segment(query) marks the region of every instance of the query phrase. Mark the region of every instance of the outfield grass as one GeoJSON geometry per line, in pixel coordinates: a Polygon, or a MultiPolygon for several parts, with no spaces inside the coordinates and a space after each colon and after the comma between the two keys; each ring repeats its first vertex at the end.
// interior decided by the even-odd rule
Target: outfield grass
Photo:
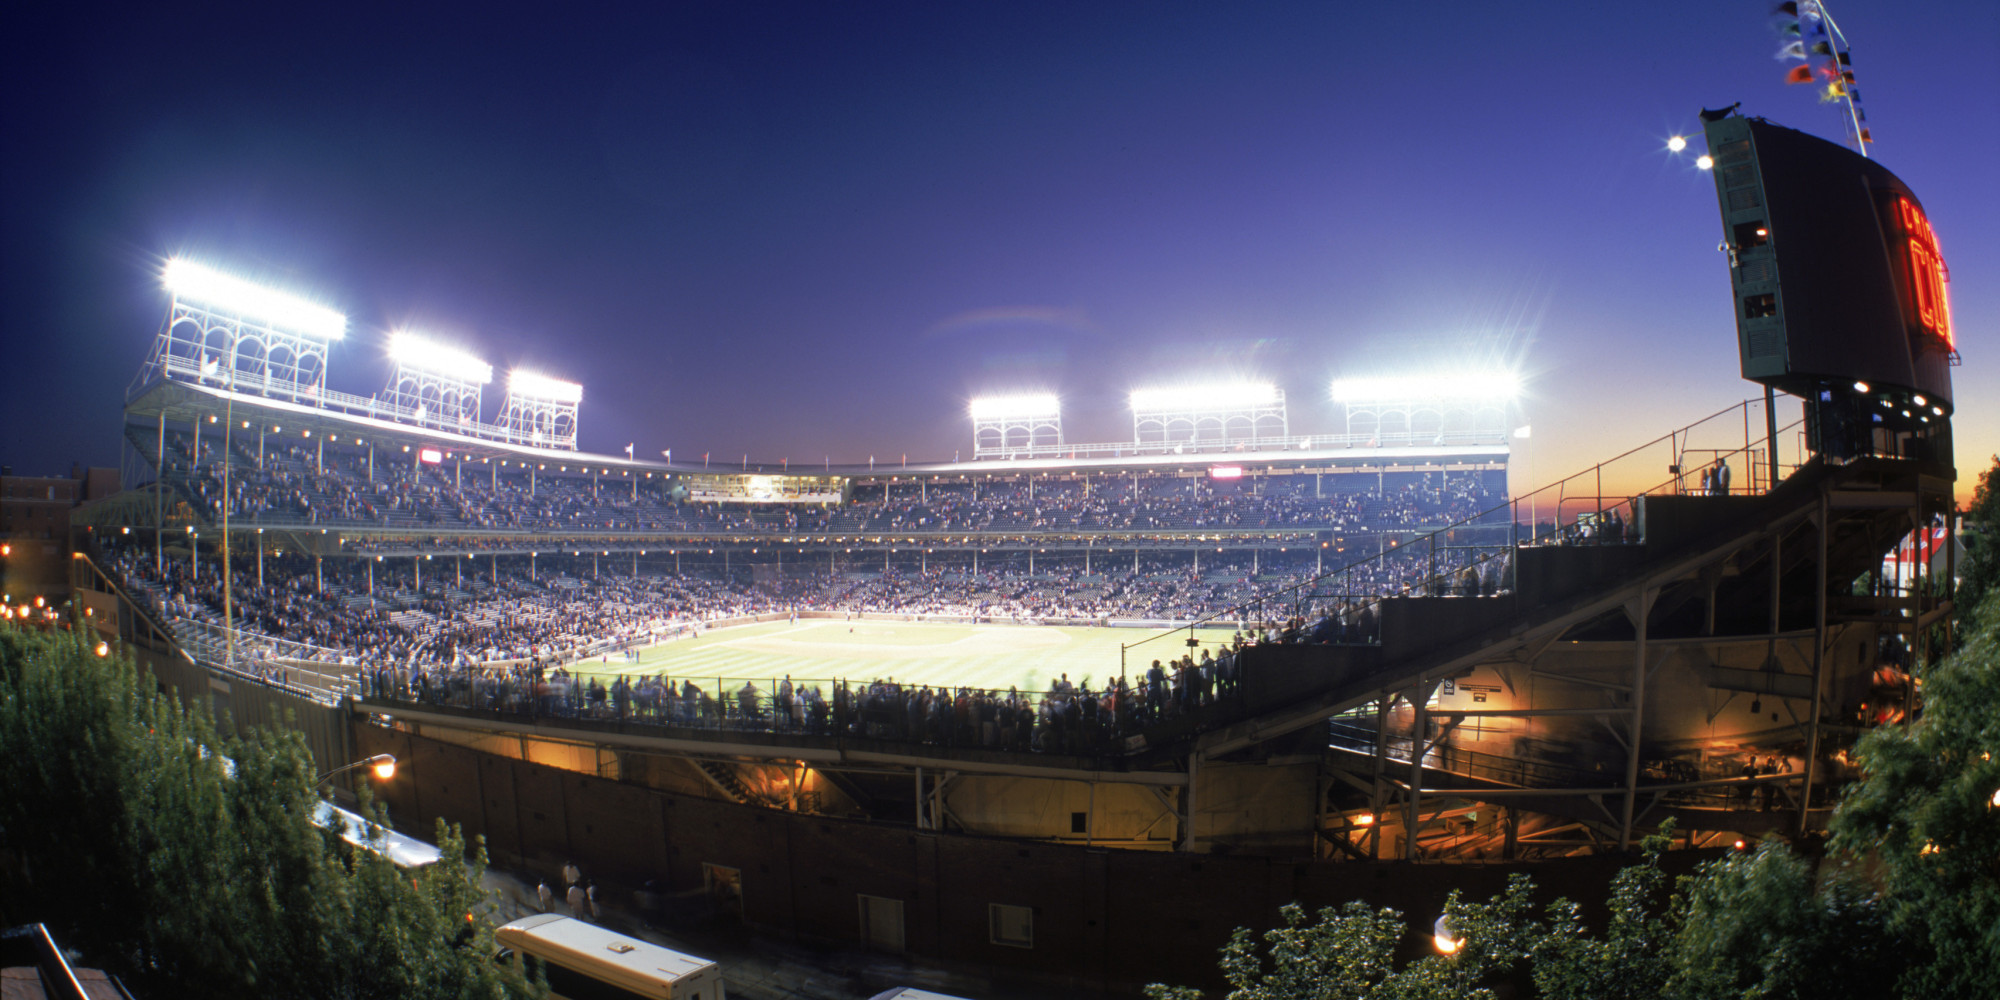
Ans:
{"type": "MultiPolygon", "coordinates": [[[[637,663],[618,660],[577,664],[575,671],[608,675],[665,673],[677,683],[687,678],[708,689],[716,680],[764,682],[790,675],[796,683],[844,678],[857,683],[888,676],[904,683],[1041,691],[1064,672],[1074,684],[1088,679],[1094,690],[1120,671],[1120,643],[1133,643],[1157,634],[1155,630],[1049,626],[985,625],[808,619],[793,624],[784,621],[716,629],[696,638],[671,641],[643,650],[637,663]]],[[[1128,669],[1137,676],[1151,661],[1186,651],[1181,639],[1169,637],[1148,642],[1130,654],[1128,669]]],[[[1230,633],[1204,630],[1204,639],[1217,643],[1230,633]]]]}

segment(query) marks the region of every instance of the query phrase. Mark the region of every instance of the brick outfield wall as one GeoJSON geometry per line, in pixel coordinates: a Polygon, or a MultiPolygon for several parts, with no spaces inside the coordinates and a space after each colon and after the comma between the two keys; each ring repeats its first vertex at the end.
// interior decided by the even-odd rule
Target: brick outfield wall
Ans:
{"type": "MultiPolygon", "coordinates": [[[[495,861],[553,875],[564,859],[573,858],[593,874],[636,884],[658,878],[670,892],[700,891],[704,862],[740,870],[745,922],[780,935],[857,946],[862,941],[857,893],[902,900],[907,950],[919,959],[1130,994],[1149,981],[1220,987],[1216,953],[1236,926],[1264,929],[1278,922],[1277,907],[1294,900],[1315,908],[1356,898],[1402,911],[1411,927],[1406,957],[1423,953],[1431,923],[1453,888],[1479,899],[1500,891],[1509,872],[1530,871],[1547,899],[1559,895],[1600,903],[1612,874],[1628,861],[1608,856],[1534,865],[1462,865],[1362,864],[1139,852],[975,837],[770,810],[649,789],[465,748],[365,723],[356,723],[356,755],[396,754],[398,776],[381,790],[399,826],[427,837],[437,817],[460,824],[468,837],[482,833],[495,861]],[[1033,949],[995,945],[989,941],[989,903],[1029,906],[1034,910],[1033,949]]],[[[1683,869],[1695,852],[1677,852],[1672,869],[1683,869]]]]}

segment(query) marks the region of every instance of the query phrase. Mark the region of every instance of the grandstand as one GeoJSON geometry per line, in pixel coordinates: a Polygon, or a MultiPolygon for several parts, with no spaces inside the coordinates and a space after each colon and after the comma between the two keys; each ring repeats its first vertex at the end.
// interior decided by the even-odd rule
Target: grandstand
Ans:
{"type": "MultiPolygon", "coordinates": [[[[1195,883],[1221,914],[1364,893],[1339,870],[1393,859],[1449,862],[1579,858],[1626,848],[1647,825],[1674,816],[1690,847],[1762,832],[1822,829],[1856,734],[1915,708],[1907,665],[1947,609],[1928,573],[1881,573],[1883,554],[1950,507],[1948,383],[1786,383],[1807,416],[1782,426],[1775,394],[1714,413],[1568,478],[1509,496],[1512,379],[1496,374],[1338,382],[1341,432],[1298,435],[1281,386],[1164,386],[1132,394],[1133,439],[1080,445],[1065,439],[1059,399],[1034,394],[972,403],[972,461],[715,467],[579,450],[580,385],[516,372],[495,423],[482,423],[483,362],[461,352],[402,350],[386,390],[368,398],[328,388],[323,365],[346,321],[305,304],[230,311],[229,284],[184,285],[125,404],[123,493],[78,511],[78,584],[102,629],[159,653],[162,677],[197,663],[217,704],[237,710],[284,694],[334,731],[323,757],[393,751],[413,780],[385,794],[400,817],[465,823],[503,861],[532,865],[586,853],[600,871],[663,881],[763,925],[835,939],[852,934],[853,896],[934,907],[935,953],[999,964],[978,912],[941,903],[947,855],[967,871],[966,898],[1040,908],[1092,948],[1057,963],[1077,976],[1114,947],[1097,923],[1147,927],[1148,885],[1195,883]],[[1070,907],[1079,877],[1116,902],[1070,907]]],[[[1211,954],[1220,933],[1199,923],[1126,943],[1128,960],[1211,954]]]]}

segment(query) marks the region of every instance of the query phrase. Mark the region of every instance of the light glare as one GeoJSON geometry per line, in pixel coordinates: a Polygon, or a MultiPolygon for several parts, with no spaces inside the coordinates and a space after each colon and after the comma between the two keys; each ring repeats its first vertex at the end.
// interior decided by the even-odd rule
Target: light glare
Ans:
{"type": "Polygon", "coordinates": [[[1281,400],[1281,391],[1272,383],[1230,382],[1135,390],[1130,395],[1130,407],[1136,411],[1147,412],[1167,410],[1199,411],[1233,409],[1276,404],[1281,400]]]}
{"type": "Polygon", "coordinates": [[[491,365],[464,351],[429,340],[405,330],[392,333],[389,350],[391,359],[402,365],[423,370],[434,374],[483,385],[491,382],[493,370],[491,365]]]}
{"type": "Polygon", "coordinates": [[[176,258],[168,261],[163,276],[163,283],[176,297],[235,312],[245,317],[260,319],[272,326],[335,340],[344,338],[346,317],[342,314],[297,297],[260,286],[189,261],[176,258]]]}
{"type": "Polygon", "coordinates": [[[1713,158],[1707,155],[1703,155],[1698,158],[1696,162],[1698,169],[1705,171],[1711,170],[1714,164],[1713,158]]]}
{"type": "Polygon", "coordinates": [[[1685,137],[1677,135],[1672,137],[1668,140],[1667,147],[1670,151],[1678,153],[1686,149],[1687,145],[1687,141],[1685,137]]]}
{"type": "Polygon", "coordinates": [[[581,398],[582,388],[579,384],[559,380],[530,371],[518,369],[508,372],[508,390],[518,395],[537,398],[559,403],[579,403],[581,398]]]}
{"type": "Polygon", "coordinates": [[[1494,371],[1423,376],[1341,379],[1332,383],[1331,394],[1335,400],[1351,403],[1460,399],[1503,401],[1517,398],[1521,390],[1520,379],[1512,373],[1494,371]]]}
{"type": "Polygon", "coordinates": [[[969,412],[972,419],[979,420],[1059,416],[1060,404],[1058,397],[1052,394],[1025,394],[1017,395],[974,398],[969,403],[969,412]]]}

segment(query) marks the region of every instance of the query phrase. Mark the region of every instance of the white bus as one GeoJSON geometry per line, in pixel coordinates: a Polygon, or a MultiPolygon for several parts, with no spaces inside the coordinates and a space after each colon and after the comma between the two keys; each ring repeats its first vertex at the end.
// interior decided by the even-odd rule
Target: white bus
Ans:
{"type": "Polygon", "coordinates": [[[368,837],[369,822],[360,815],[322,800],[316,808],[313,821],[316,826],[332,829],[351,845],[380,854],[401,868],[417,868],[437,862],[443,856],[438,848],[422,840],[382,827],[376,827],[377,837],[368,837]]]}
{"type": "MultiPolygon", "coordinates": [[[[536,959],[554,996],[570,1000],[727,1000],[721,971],[715,962],[674,951],[560,914],[536,914],[495,929],[501,960],[519,962],[522,955],[536,959]]],[[[536,970],[532,964],[520,970],[531,978],[536,970]]]]}

